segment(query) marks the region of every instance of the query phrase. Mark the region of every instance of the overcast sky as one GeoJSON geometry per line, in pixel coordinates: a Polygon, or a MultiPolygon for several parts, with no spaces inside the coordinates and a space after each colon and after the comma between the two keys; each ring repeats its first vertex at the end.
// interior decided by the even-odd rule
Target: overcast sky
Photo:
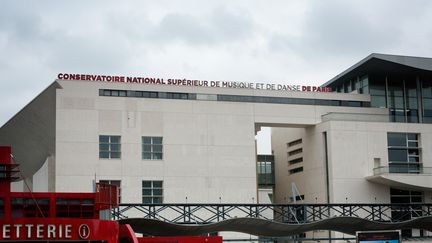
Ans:
{"type": "Polygon", "coordinates": [[[0,127],[53,81],[60,72],[172,78],[320,85],[373,52],[392,54],[432,57],[432,0],[360,0],[352,1],[312,0],[290,1],[218,0],[209,1],[203,0],[105,1],[1,1],[0,8],[0,127]]]}

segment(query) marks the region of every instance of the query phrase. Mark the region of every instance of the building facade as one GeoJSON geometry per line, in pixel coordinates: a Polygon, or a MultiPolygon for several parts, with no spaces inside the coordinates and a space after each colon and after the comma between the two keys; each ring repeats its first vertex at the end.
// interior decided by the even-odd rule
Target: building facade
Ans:
{"type": "MultiPolygon", "coordinates": [[[[319,124],[297,128],[272,128],[272,142],[276,167],[276,181],[275,202],[283,202],[292,194],[291,183],[295,183],[305,202],[314,203],[430,203],[432,196],[431,192],[432,184],[432,165],[431,152],[432,146],[431,103],[432,91],[432,59],[428,58],[409,57],[377,54],[372,54],[325,84],[338,93],[361,94],[370,95],[370,106],[384,110],[389,113],[384,115],[341,113],[329,113],[322,116],[322,120],[319,124]]],[[[404,230],[404,236],[424,236],[427,232],[404,230]]],[[[410,215],[406,215],[406,220],[422,216],[414,212],[410,215]]],[[[391,212],[396,216],[397,212],[391,212]]]]}
{"type": "MultiPolygon", "coordinates": [[[[367,203],[430,202],[432,183],[430,172],[432,165],[432,113],[432,59],[373,54],[320,87],[251,83],[146,78],[88,75],[60,74],[57,80],[0,128],[0,144],[11,145],[16,162],[20,164],[27,183],[33,191],[92,192],[96,181],[120,186],[120,202],[125,203],[253,203],[262,202],[285,203],[300,201],[311,203],[367,203]],[[257,158],[255,136],[261,127],[272,127],[272,156],[257,158]]],[[[14,186],[15,191],[26,190],[22,183],[14,186]]]]}

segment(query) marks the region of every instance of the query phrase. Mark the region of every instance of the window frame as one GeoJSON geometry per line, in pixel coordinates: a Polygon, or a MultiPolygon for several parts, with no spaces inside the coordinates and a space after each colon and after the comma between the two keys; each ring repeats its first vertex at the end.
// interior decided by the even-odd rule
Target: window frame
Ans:
{"type": "Polygon", "coordinates": [[[163,137],[161,136],[142,136],[141,139],[141,145],[142,149],[141,158],[143,160],[163,160],[164,149],[163,142],[163,137]],[[145,143],[145,139],[150,139],[150,143],[145,143]],[[158,141],[160,138],[160,143],[155,143],[156,138],[158,141]],[[160,146],[160,150],[156,150],[154,149],[160,146]],[[146,150],[146,148],[150,148],[150,150],[146,150]]]}
{"type": "Polygon", "coordinates": [[[421,173],[422,169],[421,153],[420,140],[420,133],[409,133],[391,132],[387,133],[388,160],[389,172],[392,173],[421,173]],[[398,157],[406,157],[402,159],[398,159],[398,157]],[[397,159],[390,159],[395,158],[397,159]]]}
{"type": "Polygon", "coordinates": [[[99,159],[121,159],[121,136],[119,135],[99,135],[99,159]],[[118,138],[118,142],[112,142],[113,138],[118,138]],[[118,145],[118,149],[113,149],[114,145],[115,146],[118,145]],[[104,139],[102,138],[108,138],[108,141],[103,141],[104,139]],[[107,145],[107,148],[102,148],[107,145]],[[101,155],[105,154],[105,156],[101,155]]]}
{"type": "Polygon", "coordinates": [[[164,196],[163,181],[164,180],[142,180],[142,203],[145,204],[156,204],[163,203],[164,196]],[[150,191],[150,194],[144,194],[145,190],[150,191]],[[158,194],[154,193],[158,190],[160,190],[161,194],[158,194]],[[145,183],[150,183],[150,186],[145,186],[145,183]],[[158,183],[160,183],[160,186],[154,184],[158,183]],[[150,199],[150,201],[146,201],[145,199],[150,199]]]}

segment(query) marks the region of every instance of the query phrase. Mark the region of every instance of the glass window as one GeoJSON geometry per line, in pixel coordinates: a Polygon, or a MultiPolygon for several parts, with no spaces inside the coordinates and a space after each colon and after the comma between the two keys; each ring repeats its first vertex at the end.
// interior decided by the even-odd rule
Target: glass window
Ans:
{"type": "Polygon", "coordinates": [[[147,160],[162,160],[163,158],[163,141],[162,137],[142,137],[142,159],[147,160]]]}
{"type": "MultiPolygon", "coordinates": [[[[404,211],[399,209],[401,208],[397,207],[392,207],[391,212],[391,216],[394,221],[403,221],[410,220],[414,218],[421,217],[423,213],[422,206],[413,205],[413,203],[423,203],[423,193],[419,191],[412,191],[390,188],[390,202],[393,204],[410,204],[410,211],[404,211]]],[[[412,237],[412,229],[402,229],[402,237],[412,237]]]]}
{"type": "Polygon", "coordinates": [[[301,157],[296,159],[290,160],[288,162],[290,165],[298,163],[303,162],[303,157],[301,157]]]}
{"type": "Polygon", "coordinates": [[[288,147],[294,146],[302,143],[302,139],[299,139],[295,140],[291,142],[288,143],[288,147]]]}
{"type": "Polygon", "coordinates": [[[293,174],[298,173],[303,171],[303,167],[299,167],[294,169],[289,170],[289,174],[293,174]]]}
{"type": "Polygon", "coordinates": [[[100,135],[99,138],[99,158],[110,159],[117,159],[121,158],[121,141],[120,136],[104,135],[100,135]]]}
{"type": "Polygon", "coordinates": [[[162,203],[163,201],[163,181],[144,180],[146,181],[142,181],[142,202],[151,204],[158,203],[162,203]]]}
{"type": "Polygon", "coordinates": [[[389,162],[407,162],[408,154],[406,149],[390,149],[388,150],[389,162]]]}
{"type": "Polygon", "coordinates": [[[407,138],[406,133],[388,133],[387,136],[388,146],[395,146],[406,147],[407,143],[407,138]]]}
{"type": "Polygon", "coordinates": [[[272,172],[272,162],[263,161],[259,161],[258,164],[259,175],[260,174],[271,174],[272,172]]]}
{"type": "Polygon", "coordinates": [[[419,135],[414,133],[387,133],[388,148],[388,152],[389,168],[390,173],[421,173],[421,168],[420,153],[421,151],[419,147],[419,135]]]}
{"type": "Polygon", "coordinates": [[[403,109],[404,107],[404,101],[403,97],[390,96],[389,99],[389,108],[396,108],[403,109]]]}
{"type": "Polygon", "coordinates": [[[302,148],[298,148],[300,149],[293,150],[288,152],[288,156],[292,156],[297,154],[302,153],[302,148]]]}
{"type": "Polygon", "coordinates": [[[417,84],[415,79],[406,79],[405,82],[405,86],[406,96],[409,97],[417,97],[417,84]]]}
{"type": "Polygon", "coordinates": [[[417,109],[418,107],[418,105],[417,98],[407,98],[407,109],[417,109]]]}
{"type": "Polygon", "coordinates": [[[388,88],[389,96],[399,96],[399,97],[403,96],[404,84],[403,80],[399,77],[394,76],[390,76],[389,78],[388,76],[388,88]]]}
{"type": "Polygon", "coordinates": [[[371,96],[371,105],[372,107],[383,108],[387,107],[386,102],[386,97],[384,96],[371,96]]]}
{"type": "Polygon", "coordinates": [[[369,94],[369,82],[368,77],[367,75],[360,77],[360,84],[359,93],[364,94],[369,94]]]}
{"type": "Polygon", "coordinates": [[[172,99],[187,99],[189,98],[187,93],[167,93],[167,98],[172,99]]]}
{"type": "MultiPolygon", "coordinates": [[[[428,98],[432,98],[432,82],[430,82],[430,81],[426,79],[427,80],[422,80],[422,93],[423,97],[428,98]]],[[[423,79],[425,79],[424,77],[423,79]]]]}

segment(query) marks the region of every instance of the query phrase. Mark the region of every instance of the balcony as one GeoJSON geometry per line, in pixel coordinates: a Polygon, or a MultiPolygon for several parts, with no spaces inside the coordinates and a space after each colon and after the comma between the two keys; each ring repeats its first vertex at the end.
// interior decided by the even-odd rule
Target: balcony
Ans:
{"type": "Polygon", "coordinates": [[[366,177],[367,180],[376,183],[387,185],[387,186],[404,188],[414,190],[432,190],[432,167],[424,167],[417,163],[406,163],[395,165],[378,167],[373,169],[373,175],[366,177]]]}

